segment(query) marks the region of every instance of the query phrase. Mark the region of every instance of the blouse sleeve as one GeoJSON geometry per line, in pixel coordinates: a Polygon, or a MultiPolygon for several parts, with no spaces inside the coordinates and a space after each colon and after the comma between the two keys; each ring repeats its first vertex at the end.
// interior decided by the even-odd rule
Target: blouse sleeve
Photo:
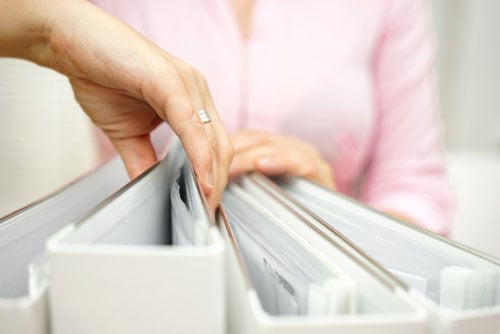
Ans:
{"type": "Polygon", "coordinates": [[[434,51],[433,37],[431,33],[427,3],[422,0],[393,0],[386,9],[372,62],[378,118],[371,157],[367,171],[362,196],[365,202],[381,210],[395,212],[409,218],[421,226],[435,232],[446,235],[450,231],[454,207],[454,198],[447,179],[444,155],[441,145],[441,139],[435,78],[433,69],[434,51]]]}

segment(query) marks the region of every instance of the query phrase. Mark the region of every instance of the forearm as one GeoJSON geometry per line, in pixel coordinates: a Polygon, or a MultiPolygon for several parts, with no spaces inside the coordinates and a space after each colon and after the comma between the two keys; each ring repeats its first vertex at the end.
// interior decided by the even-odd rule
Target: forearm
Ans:
{"type": "MultiPolygon", "coordinates": [[[[99,38],[106,33],[114,34],[115,38],[122,36],[119,32],[127,29],[126,25],[96,7],[86,0],[0,0],[0,13],[5,13],[0,20],[0,57],[12,57],[21,58],[32,61],[40,65],[52,68],[67,75],[74,75],[83,70],[90,69],[95,70],[103,59],[95,59],[101,53],[107,40],[99,38]]],[[[108,45],[109,53],[113,52],[112,45],[108,45]]]]}
{"type": "Polygon", "coordinates": [[[43,0],[0,0],[0,13],[2,13],[0,23],[0,56],[23,58],[40,63],[50,52],[50,40],[52,25],[52,21],[51,17],[55,7],[59,1],[43,0]]]}

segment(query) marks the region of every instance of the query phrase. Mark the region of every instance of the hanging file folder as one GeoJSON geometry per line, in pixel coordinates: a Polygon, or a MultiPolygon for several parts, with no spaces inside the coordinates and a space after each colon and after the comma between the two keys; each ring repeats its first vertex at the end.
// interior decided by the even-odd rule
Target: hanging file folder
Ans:
{"type": "MultiPolygon", "coordinates": [[[[408,290],[414,298],[427,308],[429,316],[429,332],[434,333],[469,333],[476,332],[496,334],[500,332],[500,283],[498,279],[500,265],[498,261],[467,247],[424,230],[416,226],[400,222],[337,193],[330,191],[303,179],[293,178],[277,178],[277,187],[268,187],[278,196],[285,199],[282,189],[296,201],[285,200],[298,206],[315,220],[325,229],[343,234],[362,251],[411,288],[408,290]]],[[[261,182],[266,183],[265,178],[260,178],[261,182]]]]}
{"type": "Polygon", "coordinates": [[[129,181],[121,162],[115,159],[76,181],[61,191],[0,220],[0,333],[16,334],[145,333],[345,333],[349,334],[388,333],[464,334],[469,333],[497,334],[500,330],[500,290],[498,276],[500,265],[496,259],[413,226],[402,223],[352,200],[302,179],[285,177],[272,179],[256,174],[242,176],[230,184],[224,194],[216,225],[208,213],[203,195],[180,143],[176,140],[164,159],[133,181],[129,181]]]}
{"type": "Polygon", "coordinates": [[[224,245],[216,228],[210,218],[191,169],[180,145],[177,141],[169,151],[166,158],[106,200],[76,223],[68,226],[49,240],[48,247],[51,281],[50,297],[52,328],[53,334],[168,333],[225,333],[224,262],[224,245]]]}
{"type": "Polygon", "coordinates": [[[373,265],[354,251],[344,246],[343,241],[324,238],[303,221],[303,217],[276,201],[243,177],[238,185],[232,184],[224,194],[223,203],[225,214],[220,216],[222,233],[229,244],[228,249],[228,328],[230,333],[391,333],[426,333],[426,312],[406,291],[406,286],[374,270],[373,265]]]}

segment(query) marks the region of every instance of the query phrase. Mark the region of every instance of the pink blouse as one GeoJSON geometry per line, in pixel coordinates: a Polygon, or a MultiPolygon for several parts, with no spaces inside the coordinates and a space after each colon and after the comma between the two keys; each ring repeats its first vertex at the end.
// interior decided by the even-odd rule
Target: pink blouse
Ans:
{"type": "Polygon", "coordinates": [[[233,132],[243,128],[256,129],[293,135],[316,145],[333,168],[338,189],[379,209],[397,212],[411,218],[425,228],[446,235],[450,229],[454,201],[446,177],[445,163],[440,142],[438,106],[433,68],[434,47],[426,1],[419,0],[354,0],[344,1],[322,0],[256,0],[252,20],[251,35],[246,41],[242,38],[230,0],[148,0],[136,1],[114,0],[94,0],[96,4],[129,24],[169,52],[199,69],[206,77],[215,103],[228,131],[233,132]]]}

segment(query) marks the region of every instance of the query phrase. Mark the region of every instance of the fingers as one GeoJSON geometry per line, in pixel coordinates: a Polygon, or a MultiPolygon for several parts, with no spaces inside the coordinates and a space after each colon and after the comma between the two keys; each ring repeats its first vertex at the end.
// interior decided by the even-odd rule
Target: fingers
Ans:
{"type": "Polygon", "coordinates": [[[205,109],[205,99],[199,86],[197,78],[198,73],[186,64],[182,64],[180,71],[181,78],[184,84],[186,92],[188,95],[190,106],[188,110],[190,128],[183,128],[177,132],[175,128],[182,127],[175,124],[178,120],[173,118],[172,109],[168,109],[168,121],[174,130],[179,136],[188,156],[192,163],[193,167],[202,187],[203,193],[209,197],[213,190],[214,186],[214,168],[216,149],[214,142],[215,141],[213,133],[210,127],[203,124],[200,120],[197,111],[201,109],[205,109]],[[197,150],[193,152],[194,145],[196,145],[197,150]]]}
{"type": "Polygon", "coordinates": [[[273,135],[261,132],[245,131],[233,136],[233,142],[235,149],[235,157],[230,169],[230,177],[234,177],[252,171],[257,171],[267,175],[279,175],[284,174],[302,176],[329,188],[334,188],[334,182],[333,173],[328,163],[323,160],[317,149],[308,144],[293,138],[279,135],[273,135]]]}
{"type": "Polygon", "coordinates": [[[242,130],[233,135],[231,139],[235,154],[236,154],[250,148],[266,144],[276,140],[276,136],[270,133],[260,131],[246,130],[242,130]]]}
{"type": "Polygon", "coordinates": [[[166,102],[162,111],[164,117],[179,137],[192,164],[194,170],[200,182],[203,191],[207,198],[210,208],[214,211],[220,201],[222,193],[227,182],[229,165],[232,159],[232,148],[229,138],[215,109],[205,80],[201,74],[186,64],[179,61],[177,65],[179,81],[173,83],[168,97],[164,97],[166,102]],[[197,110],[205,109],[210,118],[210,122],[202,123],[198,115],[197,110]]]}
{"type": "Polygon", "coordinates": [[[214,192],[208,197],[209,205],[214,211],[221,199],[223,191],[227,184],[228,180],[229,169],[233,156],[233,149],[228,135],[219,116],[215,111],[215,107],[213,103],[206,83],[203,77],[201,76],[199,86],[205,98],[204,104],[206,112],[207,111],[211,119],[210,123],[205,123],[205,129],[208,136],[211,141],[214,150],[213,171],[213,176],[214,192]]]}
{"type": "Polygon", "coordinates": [[[291,149],[272,156],[266,156],[258,158],[255,163],[256,170],[267,175],[281,175],[285,174],[305,177],[322,185],[332,189],[334,188],[333,179],[333,175],[330,168],[324,162],[317,159],[308,159],[305,153],[302,157],[296,150],[291,149]]]}
{"type": "Polygon", "coordinates": [[[256,146],[250,147],[245,150],[241,151],[235,151],[235,155],[232,163],[230,167],[229,174],[231,178],[250,172],[257,170],[257,160],[262,159],[269,159],[276,155],[277,153],[272,146],[268,145],[262,146],[256,146]]]}

